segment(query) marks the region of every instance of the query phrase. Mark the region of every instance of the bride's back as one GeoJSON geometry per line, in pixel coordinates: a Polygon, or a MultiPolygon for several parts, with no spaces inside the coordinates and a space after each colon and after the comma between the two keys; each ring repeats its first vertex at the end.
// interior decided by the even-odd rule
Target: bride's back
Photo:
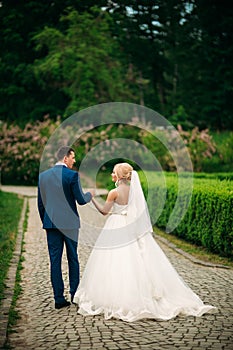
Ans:
{"type": "Polygon", "coordinates": [[[128,204],[129,192],[130,186],[125,184],[121,184],[116,190],[117,190],[118,195],[115,201],[117,204],[122,205],[126,205],[128,204]]]}

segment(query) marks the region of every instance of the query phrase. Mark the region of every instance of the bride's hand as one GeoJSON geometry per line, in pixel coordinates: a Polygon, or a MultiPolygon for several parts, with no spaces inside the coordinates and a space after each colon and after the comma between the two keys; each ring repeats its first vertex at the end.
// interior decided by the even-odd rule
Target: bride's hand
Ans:
{"type": "Polygon", "coordinates": [[[96,193],[95,189],[88,189],[88,192],[90,192],[93,198],[96,194],[96,193]]]}

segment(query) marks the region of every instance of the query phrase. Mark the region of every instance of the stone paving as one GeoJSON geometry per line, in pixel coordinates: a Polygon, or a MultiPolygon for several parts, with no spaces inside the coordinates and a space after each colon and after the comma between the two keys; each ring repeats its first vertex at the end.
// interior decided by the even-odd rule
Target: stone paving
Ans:
{"type": "MultiPolygon", "coordinates": [[[[22,279],[22,293],[17,302],[17,309],[21,317],[8,336],[8,345],[13,349],[21,350],[34,349],[48,350],[81,349],[106,349],[110,350],[117,349],[188,349],[192,350],[209,349],[233,349],[233,315],[232,311],[233,303],[233,269],[223,269],[198,265],[193,263],[173,250],[158,242],[172,263],[183,278],[205,303],[209,303],[218,307],[218,312],[214,314],[206,314],[200,318],[192,317],[178,317],[170,321],[142,320],[131,323],[127,323],[116,319],[104,320],[103,315],[84,317],[78,314],[75,305],[59,310],[55,310],[49,274],[49,260],[45,233],[42,229],[36,206],[36,197],[29,197],[29,210],[28,227],[25,236],[23,269],[21,273],[22,279]]],[[[86,228],[86,222],[92,220],[96,223],[100,221],[100,226],[104,217],[94,211],[89,204],[79,209],[83,225],[80,233],[79,256],[81,271],[82,272],[91,249],[82,237],[90,234],[86,228]]],[[[67,298],[68,296],[68,282],[66,258],[64,253],[63,266],[67,298]]]]}

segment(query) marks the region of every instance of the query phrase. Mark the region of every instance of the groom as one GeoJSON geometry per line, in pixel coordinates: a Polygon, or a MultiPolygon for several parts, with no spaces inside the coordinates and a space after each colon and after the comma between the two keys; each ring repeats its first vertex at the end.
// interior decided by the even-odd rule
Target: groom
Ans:
{"type": "Polygon", "coordinates": [[[63,146],[58,150],[57,157],[57,162],[54,167],[39,174],[38,193],[38,208],[43,227],[46,231],[47,235],[47,241],[50,260],[51,280],[54,294],[55,304],[55,308],[58,309],[71,305],[64,297],[64,285],[61,266],[63,250],[65,243],[69,270],[69,278],[71,301],[72,302],[79,283],[79,265],[77,252],[78,234],[80,226],[80,221],[76,205],[76,200],[81,206],[87,203],[91,200],[93,193],[89,192],[84,194],[81,187],[78,172],[71,170],[75,161],[75,153],[73,149],[68,146],[63,146]]]}

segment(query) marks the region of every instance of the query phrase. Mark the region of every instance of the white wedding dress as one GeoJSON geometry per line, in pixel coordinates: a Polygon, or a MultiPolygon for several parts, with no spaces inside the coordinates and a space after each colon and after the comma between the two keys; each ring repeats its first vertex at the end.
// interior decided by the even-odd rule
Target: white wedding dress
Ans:
{"type": "MultiPolygon", "coordinates": [[[[200,316],[207,312],[213,311],[217,309],[210,305],[204,305],[200,298],[189,288],[178,274],[152,236],[152,230],[145,202],[141,214],[137,212],[137,198],[131,194],[131,205],[125,206],[114,203],[112,214],[108,218],[99,236],[87,262],[79,287],[73,300],[78,304],[78,313],[85,316],[89,315],[104,314],[105,319],[116,318],[130,322],[145,318],[151,318],[159,320],[167,320],[179,315],[187,315],[200,316]],[[137,218],[129,213],[136,211],[137,218]],[[133,216],[135,224],[131,224],[133,216]],[[145,232],[139,233],[144,228],[145,232]],[[128,215],[132,217],[130,222],[128,215]],[[143,218],[143,225],[140,224],[143,218]]],[[[140,196],[140,200],[145,201],[138,183],[136,188],[140,193],[135,194],[140,196]]],[[[138,206],[142,208],[142,203],[138,206]]]]}

